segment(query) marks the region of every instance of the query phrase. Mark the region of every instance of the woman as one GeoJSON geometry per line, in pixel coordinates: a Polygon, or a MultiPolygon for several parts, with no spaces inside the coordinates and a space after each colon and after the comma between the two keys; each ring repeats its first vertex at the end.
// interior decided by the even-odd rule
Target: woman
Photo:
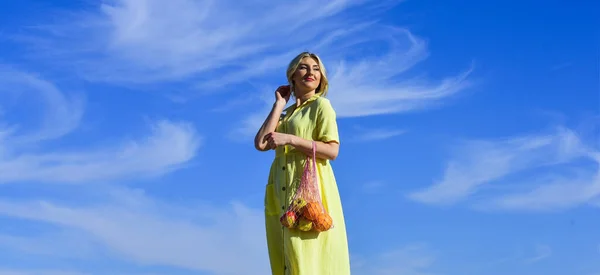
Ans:
{"type": "Polygon", "coordinates": [[[288,86],[280,86],[275,93],[276,100],[270,113],[255,137],[255,148],[260,151],[275,150],[275,158],[272,164],[265,194],[265,210],[267,242],[272,273],[274,275],[350,275],[349,253],[343,212],[336,182],[330,161],[337,158],[339,150],[339,138],[335,112],[326,96],[328,89],[328,82],[325,69],[319,57],[312,53],[304,52],[293,59],[287,69],[288,86]],[[316,148],[318,179],[321,198],[325,209],[333,219],[334,227],[326,231],[318,233],[285,228],[279,219],[291,202],[303,172],[307,155],[312,156],[312,143],[316,141],[316,148]],[[292,93],[296,99],[294,104],[284,110],[292,93]]]}

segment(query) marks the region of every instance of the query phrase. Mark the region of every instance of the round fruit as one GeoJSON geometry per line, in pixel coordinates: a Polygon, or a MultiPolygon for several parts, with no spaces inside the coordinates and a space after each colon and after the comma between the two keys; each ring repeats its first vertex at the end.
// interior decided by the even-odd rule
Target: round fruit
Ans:
{"type": "Polygon", "coordinates": [[[306,206],[307,202],[302,198],[298,198],[294,200],[292,204],[294,209],[299,210],[306,206]]]}
{"type": "Polygon", "coordinates": [[[292,228],[295,226],[297,219],[296,213],[292,211],[288,211],[281,216],[280,221],[282,225],[288,228],[292,228]]]}
{"type": "Polygon", "coordinates": [[[303,217],[302,217],[298,220],[298,224],[297,228],[302,231],[309,231],[312,229],[313,225],[314,224],[310,221],[303,217]]]}
{"type": "Polygon", "coordinates": [[[330,229],[332,227],[333,223],[332,219],[330,215],[326,213],[321,213],[314,222],[313,225],[314,229],[319,232],[326,231],[330,229]]]}
{"type": "Polygon", "coordinates": [[[308,219],[312,221],[313,221],[322,213],[320,205],[318,202],[309,202],[304,208],[302,212],[302,215],[308,219]]]}
{"type": "Polygon", "coordinates": [[[294,200],[294,206],[299,208],[297,209],[299,209],[305,206],[306,205],[306,201],[302,198],[298,198],[294,200]]]}

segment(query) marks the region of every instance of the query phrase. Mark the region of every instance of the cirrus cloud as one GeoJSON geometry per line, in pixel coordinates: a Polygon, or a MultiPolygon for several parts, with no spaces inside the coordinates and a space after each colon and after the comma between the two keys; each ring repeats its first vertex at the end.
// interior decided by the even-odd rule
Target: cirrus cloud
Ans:
{"type": "MultiPolygon", "coordinates": [[[[41,23],[25,35],[16,36],[18,40],[32,46],[37,57],[45,57],[54,62],[63,61],[78,68],[74,71],[90,80],[126,84],[194,79],[211,80],[215,70],[219,70],[220,79],[236,75],[243,79],[279,66],[291,51],[301,51],[305,46],[331,44],[333,38],[349,25],[353,25],[358,22],[347,14],[353,7],[372,14],[381,6],[380,1],[364,0],[334,0],[324,4],[315,0],[306,1],[301,4],[276,1],[254,1],[250,2],[199,0],[175,0],[168,3],[156,0],[116,0],[102,3],[89,10],[72,10],[62,13],[62,20],[41,23]]],[[[391,3],[400,1],[385,1],[391,3]]]]}
{"type": "Polygon", "coordinates": [[[0,183],[29,181],[46,182],[76,183],[132,177],[144,177],[161,175],[191,160],[195,155],[201,143],[201,139],[193,126],[189,123],[164,120],[154,122],[148,135],[137,140],[132,140],[113,146],[91,149],[89,147],[78,151],[54,151],[45,149],[42,142],[59,139],[75,130],[79,126],[83,113],[83,102],[81,96],[70,96],[52,83],[35,75],[15,70],[5,66],[0,69],[0,91],[4,99],[2,106],[9,115],[20,111],[13,111],[13,107],[28,106],[34,101],[39,101],[43,107],[35,110],[41,110],[41,123],[25,120],[19,115],[3,117],[0,130],[0,183]]]}
{"type": "MultiPolygon", "coordinates": [[[[46,257],[86,260],[79,255],[82,251],[71,246],[56,246],[57,242],[71,243],[70,239],[73,234],[51,234],[58,229],[78,232],[77,236],[91,245],[93,249],[85,248],[86,255],[91,253],[91,259],[99,257],[107,250],[113,255],[128,263],[207,272],[211,274],[239,274],[249,271],[259,274],[267,273],[269,269],[266,248],[263,235],[262,211],[249,208],[242,204],[234,202],[225,207],[205,205],[185,205],[160,200],[148,196],[141,191],[117,188],[111,191],[109,196],[99,201],[90,202],[83,206],[70,205],[65,202],[56,202],[51,200],[35,201],[0,199],[0,216],[49,225],[39,234],[28,235],[27,239],[22,238],[20,243],[12,242],[8,248],[22,248],[30,245],[32,240],[39,244],[51,245],[28,251],[24,254],[36,255],[42,251],[46,257]],[[231,265],[231,259],[235,259],[236,264],[231,265]]],[[[0,242],[0,247],[7,248],[6,243],[0,242]]]]}
{"type": "Polygon", "coordinates": [[[600,196],[600,151],[592,145],[585,142],[580,133],[566,127],[557,127],[554,132],[535,135],[525,135],[496,140],[477,140],[467,141],[457,148],[455,156],[448,164],[440,181],[409,194],[409,198],[418,202],[435,205],[453,205],[470,199],[476,195],[481,195],[484,200],[474,202],[475,208],[482,210],[500,209],[509,210],[548,211],[565,209],[592,203],[600,196]],[[490,186],[494,184],[505,187],[488,192],[490,186]],[[513,175],[526,175],[516,182],[513,175]]]}

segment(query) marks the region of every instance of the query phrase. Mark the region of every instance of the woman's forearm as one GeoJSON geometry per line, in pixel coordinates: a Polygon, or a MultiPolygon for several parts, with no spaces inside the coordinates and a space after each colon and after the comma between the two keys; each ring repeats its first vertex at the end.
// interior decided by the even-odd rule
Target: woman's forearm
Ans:
{"type": "Polygon", "coordinates": [[[283,104],[276,102],[271,110],[269,114],[258,131],[256,135],[254,140],[255,148],[260,151],[266,151],[270,149],[267,146],[267,142],[265,141],[265,137],[267,134],[275,131],[281,114],[286,104],[283,104]]]}
{"type": "MultiPolygon", "coordinates": [[[[316,141],[316,157],[323,159],[334,160],[337,158],[339,151],[339,144],[335,142],[329,142],[327,143],[319,141],[316,141]]],[[[291,135],[290,140],[290,145],[308,155],[312,157],[312,141],[296,136],[291,135]]]]}

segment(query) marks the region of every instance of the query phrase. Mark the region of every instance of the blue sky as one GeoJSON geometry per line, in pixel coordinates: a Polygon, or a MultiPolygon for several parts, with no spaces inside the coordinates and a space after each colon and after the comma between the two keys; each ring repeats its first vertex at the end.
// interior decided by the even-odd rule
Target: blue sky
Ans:
{"type": "Polygon", "coordinates": [[[285,2],[281,1],[239,1],[145,0],[79,1],[3,1],[0,11],[0,275],[131,274],[267,274],[268,267],[262,213],[264,188],[273,154],[254,151],[252,138],[273,102],[273,91],[285,81],[285,66],[299,51],[310,50],[321,54],[328,70],[331,86],[329,98],[337,112],[342,145],[339,158],[333,163],[347,219],[353,274],[393,275],[468,274],[494,275],[499,274],[600,275],[600,218],[600,186],[599,5],[587,0],[576,3],[553,1],[394,1],[350,0],[285,2]]]}

